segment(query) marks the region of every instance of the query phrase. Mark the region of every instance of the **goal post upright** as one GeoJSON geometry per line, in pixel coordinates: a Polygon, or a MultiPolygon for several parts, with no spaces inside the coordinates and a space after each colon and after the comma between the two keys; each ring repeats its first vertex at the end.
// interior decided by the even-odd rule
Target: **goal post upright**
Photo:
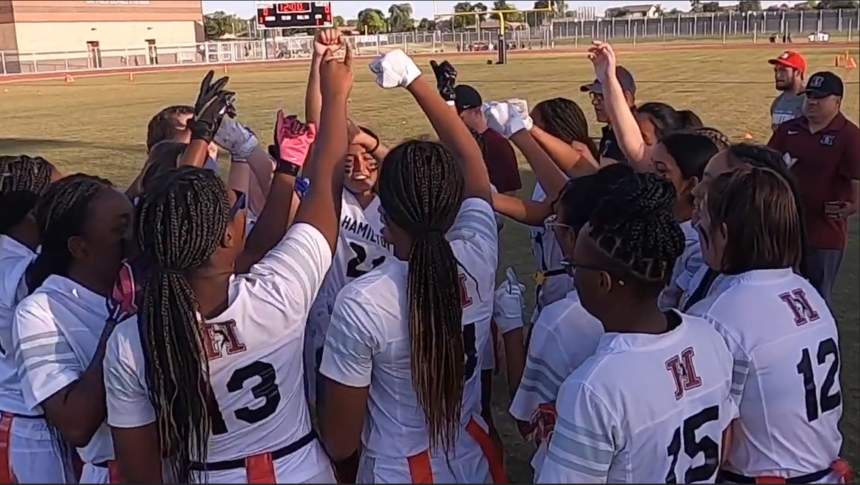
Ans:
{"type": "Polygon", "coordinates": [[[481,24],[477,21],[480,15],[494,14],[498,14],[499,26],[499,32],[497,38],[498,64],[507,64],[507,43],[505,37],[505,26],[506,22],[503,15],[512,13],[525,14],[532,12],[552,12],[554,9],[554,2],[550,0],[548,8],[538,9],[519,10],[513,9],[488,11],[484,12],[454,12],[441,14],[437,13],[437,2],[434,0],[434,21],[442,19],[452,18],[452,31],[453,29],[453,17],[476,16],[476,26],[481,24]]]}

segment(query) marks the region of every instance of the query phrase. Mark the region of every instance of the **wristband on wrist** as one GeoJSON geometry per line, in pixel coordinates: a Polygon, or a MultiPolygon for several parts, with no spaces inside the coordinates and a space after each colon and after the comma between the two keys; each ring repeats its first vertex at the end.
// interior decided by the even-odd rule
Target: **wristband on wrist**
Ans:
{"type": "Polygon", "coordinates": [[[286,174],[295,177],[300,173],[301,167],[294,163],[288,161],[282,160],[278,160],[275,169],[275,173],[286,174]]]}

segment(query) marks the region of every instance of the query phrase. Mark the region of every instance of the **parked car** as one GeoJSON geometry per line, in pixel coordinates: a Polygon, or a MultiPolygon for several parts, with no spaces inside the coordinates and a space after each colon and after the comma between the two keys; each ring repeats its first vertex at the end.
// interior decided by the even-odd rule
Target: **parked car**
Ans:
{"type": "Polygon", "coordinates": [[[808,39],[809,42],[815,42],[819,43],[824,42],[829,42],[830,37],[829,33],[819,31],[809,34],[808,39]]]}

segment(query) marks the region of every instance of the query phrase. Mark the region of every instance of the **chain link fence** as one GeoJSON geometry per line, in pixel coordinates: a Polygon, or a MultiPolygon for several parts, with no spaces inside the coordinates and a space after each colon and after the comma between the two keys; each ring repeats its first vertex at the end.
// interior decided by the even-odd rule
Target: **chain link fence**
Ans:
{"type": "MultiPolygon", "coordinates": [[[[519,28],[506,29],[505,40],[510,50],[561,49],[594,39],[610,40],[614,42],[759,42],[778,41],[807,42],[807,36],[820,32],[828,32],[833,40],[856,40],[860,26],[860,10],[811,10],[797,11],[666,15],[654,18],[624,18],[587,20],[567,19],[541,19],[537,27],[521,23],[519,28]]],[[[150,45],[121,49],[94,48],[79,50],[48,52],[28,52],[0,51],[0,75],[75,71],[105,69],[153,68],[163,66],[218,64],[309,58],[312,53],[312,36],[297,36],[181,45],[150,45]]],[[[450,32],[413,32],[350,36],[349,40],[358,56],[376,56],[398,48],[412,54],[495,50],[500,41],[498,29],[485,29],[450,32]]]]}

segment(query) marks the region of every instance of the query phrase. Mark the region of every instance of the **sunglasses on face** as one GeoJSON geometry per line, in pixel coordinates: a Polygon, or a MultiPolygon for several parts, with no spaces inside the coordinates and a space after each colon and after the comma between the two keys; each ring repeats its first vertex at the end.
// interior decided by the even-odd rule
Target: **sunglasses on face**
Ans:
{"type": "Polygon", "coordinates": [[[229,215],[231,220],[235,218],[240,211],[246,208],[247,201],[247,197],[245,193],[239,191],[234,189],[233,191],[236,199],[233,205],[230,210],[229,215]]]}
{"type": "Polygon", "coordinates": [[[562,228],[571,230],[576,232],[576,228],[570,225],[558,222],[556,213],[544,219],[544,225],[547,231],[554,231],[562,228]]]}

